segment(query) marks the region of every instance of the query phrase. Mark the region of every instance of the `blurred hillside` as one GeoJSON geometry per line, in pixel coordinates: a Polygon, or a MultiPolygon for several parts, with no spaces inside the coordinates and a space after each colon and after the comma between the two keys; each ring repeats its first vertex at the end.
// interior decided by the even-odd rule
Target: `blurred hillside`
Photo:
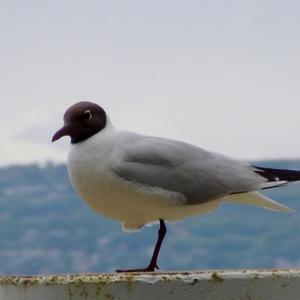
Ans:
{"type": "MultiPolygon", "coordinates": [[[[69,182],[65,166],[49,164],[43,167],[37,165],[4,167],[0,169],[0,274],[22,274],[92,272],[112,271],[117,268],[142,267],[148,263],[156,238],[157,226],[145,227],[140,233],[126,234],[121,231],[120,223],[106,219],[90,210],[76,195],[69,182]]],[[[212,268],[262,268],[300,266],[300,190],[300,184],[292,184],[286,187],[270,190],[264,194],[296,210],[293,214],[278,213],[248,206],[226,205],[214,212],[204,216],[193,217],[181,222],[168,224],[168,233],[159,258],[159,265],[162,270],[212,268]]],[[[272,167],[300,169],[300,161],[278,161],[260,161],[255,164],[272,167]]]]}

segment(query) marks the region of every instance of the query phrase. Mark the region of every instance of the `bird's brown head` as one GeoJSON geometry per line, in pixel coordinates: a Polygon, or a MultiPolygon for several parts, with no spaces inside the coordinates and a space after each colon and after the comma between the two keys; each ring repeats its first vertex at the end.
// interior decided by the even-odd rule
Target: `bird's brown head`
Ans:
{"type": "Polygon", "coordinates": [[[64,136],[70,136],[72,145],[86,140],[103,129],[105,128],[107,121],[106,114],[104,110],[98,105],[90,102],[80,102],[73,105],[65,112],[64,117],[64,126],[55,133],[52,138],[52,142],[57,140],[64,136]]]}

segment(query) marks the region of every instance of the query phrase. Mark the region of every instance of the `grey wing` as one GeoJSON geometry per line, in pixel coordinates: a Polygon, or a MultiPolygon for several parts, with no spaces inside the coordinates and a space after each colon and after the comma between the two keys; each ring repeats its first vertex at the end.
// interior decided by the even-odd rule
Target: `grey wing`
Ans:
{"type": "Polygon", "coordinates": [[[181,193],[185,198],[187,204],[197,204],[221,198],[227,195],[251,191],[259,189],[265,180],[260,176],[255,173],[253,168],[248,164],[230,159],[221,155],[207,151],[202,149],[182,142],[161,138],[140,136],[135,141],[128,143],[124,140],[122,144],[121,161],[113,167],[113,171],[124,180],[138,183],[153,187],[158,187],[169,191],[181,193]]]}

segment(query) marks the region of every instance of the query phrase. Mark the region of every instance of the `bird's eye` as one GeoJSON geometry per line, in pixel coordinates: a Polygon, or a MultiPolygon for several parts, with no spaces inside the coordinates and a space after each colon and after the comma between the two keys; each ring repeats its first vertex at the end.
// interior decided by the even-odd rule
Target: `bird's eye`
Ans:
{"type": "Polygon", "coordinates": [[[90,110],[86,110],[88,111],[85,111],[83,115],[85,120],[91,120],[92,118],[92,114],[90,110]]]}

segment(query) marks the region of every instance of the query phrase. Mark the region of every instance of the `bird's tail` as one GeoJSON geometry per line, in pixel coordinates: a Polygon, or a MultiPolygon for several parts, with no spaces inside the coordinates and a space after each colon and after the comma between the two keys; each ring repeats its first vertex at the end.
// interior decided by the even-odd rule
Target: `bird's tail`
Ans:
{"type": "Polygon", "coordinates": [[[247,193],[233,194],[226,197],[225,202],[230,202],[248,205],[251,205],[256,206],[275,211],[282,212],[292,212],[293,210],[289,208],[288,207],[276,202],[273,200],[257,192],[249,192],[247,193]]]}

